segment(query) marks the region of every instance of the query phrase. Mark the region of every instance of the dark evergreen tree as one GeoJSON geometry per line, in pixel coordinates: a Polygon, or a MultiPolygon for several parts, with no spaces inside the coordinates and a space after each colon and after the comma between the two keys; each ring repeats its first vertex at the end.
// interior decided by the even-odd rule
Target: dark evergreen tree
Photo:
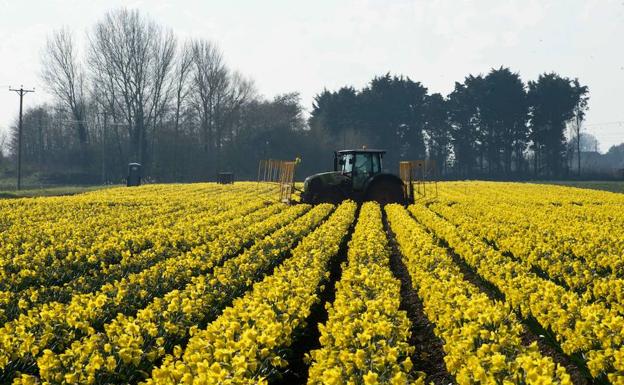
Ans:
{"type": "Polygon", "coordinates": [[[440,173],[444,174],[446,170],[446,164],[449,156],[451,141],[451,132],[448,115],[447,101],[438,93],[434,93],[426,98],[425,121],[425,131],[427,138],[428,158],[434,160],[440,173]]]}
{"type": "Polygon", "coordinates": [[[340,143],[342,147],[346,147],[348,142],[352,142],[356,132],[360,129],[358,124],[359,116],[359,100],[356,90],[352,87],[342,87],[338,92],[332,92],[325,90],[320,94],[316,96],[313,104],[313,108],[309,122],[311,127],[324,130],[333,137],[336,143],[340,143]]]}
{"type": "Polygon", "coordinates": [[[388,153],[386,163],[395,166],[399,159],[423,159],[425,155],[425,148],[423,134],[425,118],[425,101],[428,90],[418,82],[415,82],[408,78],[387,75],[372,79],[369,86],[362,90],[360,95],[362,99],[361,107],[363,122],[362,126],[367,132],[371,141],[370,146],[380,147],[392,150],[388,153]]]}
{"type": "Polygon", "coordinates": [[[484,85],[479,100],[480,121],[484,134],[484,143],[489,171],[490,175],[494,174],[501,175],[510,175],[512,170],[512,160],[515,152],[516,158],[516,168],[519,169],[522,163],[523,155],[526,145],[527,133],[527,108],[525,86],[517,73],[512,73],[510,69],[502,67],[498,69],[492,69],[484,79],[484,85]]]}
{"type": "Polygon", "coordinates": [[[471,84],[467,79],[466,84],[456,82],[454,89],[448,96],[447,107],[452,148],[455,168],[458,176],[465,178],[471,176],[475,172],[479,151],[479,119],[477,102],[473,90],[469,85],[471,84]]]}
{"type": "Polygon", "coordinates": [[[576,107],[582,97],[586,94],[587,90],[578,89],[580,86],[568,78],[562,77],[555,73],[547,73],[539,76],[538,80],[529,82],[528,96],[531,113],[531,130],[530,137],[532,141],[532,147],[534,154],[534,172],[535,176],[545,175],[549,177],[559,177],[563,176],[566,163],[566,144],[565,133],[566,123],[574,117],[576,107]]]}

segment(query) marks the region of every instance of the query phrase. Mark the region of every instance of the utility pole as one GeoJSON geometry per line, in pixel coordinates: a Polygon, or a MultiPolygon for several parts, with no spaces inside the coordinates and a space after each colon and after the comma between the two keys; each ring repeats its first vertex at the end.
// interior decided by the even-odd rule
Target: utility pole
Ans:
{"type": "Polygon", "coordinates": [[[28,93],[35,92],[35,89],[27,90],[23,89],[23,86],[20,86],[20,89],[14,89],[9,86],[9,91],[13,91],[17,93],[20,97],[19,115],[18,138],[18,149],[17,172],[17,190],[21,190],[21,169],[22,147],[22,143],[23,121],[23,96],[28,93]]]}
{"type": "Polygon", "coordinates": [[[102,112],[103,117],[102,140],[101,156],[102,158],[102,184],[106,184],[106,142],[107,128],[107,124],[108,118],[106,110],[104,110],[103,114],[102,112]]]}
{"type": "Polygon", "coordinates": [[[580,179],[581,173],[581,148],[580,144],[581,138],[581,121],[579,113],[580,109],[577,103],[576,120],[577,147],[578,165],[578,176],[580,179]]]}

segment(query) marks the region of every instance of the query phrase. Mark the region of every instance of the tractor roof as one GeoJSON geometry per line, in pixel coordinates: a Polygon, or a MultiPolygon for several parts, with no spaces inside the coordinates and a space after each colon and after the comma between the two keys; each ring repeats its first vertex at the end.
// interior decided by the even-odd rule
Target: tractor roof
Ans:
{"type": "Polygon", "coordinates": [[[383,154],[387,152],[385,150],[373,149],[349,149],[347,150],[343,150],[337,151],[338,154],[342,154],[359,153],[379,153],[383,154]]]}

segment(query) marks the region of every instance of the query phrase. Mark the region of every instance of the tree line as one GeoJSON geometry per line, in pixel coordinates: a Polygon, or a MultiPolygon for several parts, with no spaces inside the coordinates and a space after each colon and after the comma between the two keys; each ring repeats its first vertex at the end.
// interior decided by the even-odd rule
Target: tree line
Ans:
{"type": "Polygon", "coordinates": [[[429,93],[425,86],[407,77],[387,75],[376,77],[361,91],[347,85],[336,91],[325,91],[316,96],[310,120],[310,129],[325,132],[344,146],[366,143],[371,146],[392,149],[387,157],[393,164],[402,159],[430,159],[435,161],[439,173],[445,176],[463,178],[496,178],[501,179],[539,177],[567,177],[574,166],[568,163],[572,150],[580,151],[580,144],[575,148],[587,107],[589,89],[576,79],[570,79],[554,73],[543,73],[537,80],[524,83],[518,74],[505,67],[490,70],[487,75],[468,75],[463,82],[456,82],[453,90],[446,96],[436,93],[429,93]],[[571,141],[566,136],[567,130],[572,129],[571,141]]]}
{"type": "MultiPolygon", "coordinates": [[[[297,177],[331,168],[333,149],[364,146],[386,148],[385,167],[395,172],[400,159],[434,159],[443,177],[470,178],[497,178],[564,177],[575,167],[570,163],[576,142],[580,153],[580,130],[587,107],[588,89],[577,81],[550,72],[540,75],[537,80],[526,83],[508,68],[493,69],[486,75],[469,75],[446,96],[429,92],[425,86],[407,77],[388,74],[376,77],[360,91],[348,85],[336,91],[325,90],[316,96],[308,118],[297,93],[286,93],[267,100],[259,94],[252,80],[231,68],[215,42],[199,38],[181,41],[174,33],[138,11],[123,8],[107,12],[88,32],[84,44],[79,47],[73,32],[67,28],[54,31],[45,44],[41,64],[41,77],[54,98],[53,102],[28,108],[24,116],[23,158],[27,170],[50,183],[120,183],[125,176],[128,162],[143,164],[145,176],[158,182],[213,180],[219,171],[233,171],[238,179],[254,179],[259,159],[271,158],[282,159],[303,158],[297,177]],[[570,139],[565,136],[567,128],[576,128],[570,139]]],[[[16,155],[17,129],[15,123],[7,140],[10,153],[16,155]]]]}
{"type": "MultiPolygon", "coordinates": [[[[54,97],[53,102],[28,108],[24,113],[23,136],[23,157],[27,171],[40,173],[49,183],[119,183],[125,178],[128,163],[137,162],[143,165],[143,175],[157,181],[188,181],[213,179],[219,171],[237,171],[240,176],[248,178],[254,177],[259,158],[291,156],[283,151],[287,143],[296,148],[299,133],[303,133],[306,123],[298,93],[286,93],[269,100],[260,96],[251,80],[228,66],[221,51],[215,43],[205,39],[180,40],[173,33],[136,10],[122,8],[108,12],[88,32],[85,45],[79,47],[72,31],[67,28],[54,31],[47,40],[41,62],[41,76],[48,90],[54,97]]],[[[17,122],[11,127],[8,148],[14,156],[17,151],[17,122]]]]}

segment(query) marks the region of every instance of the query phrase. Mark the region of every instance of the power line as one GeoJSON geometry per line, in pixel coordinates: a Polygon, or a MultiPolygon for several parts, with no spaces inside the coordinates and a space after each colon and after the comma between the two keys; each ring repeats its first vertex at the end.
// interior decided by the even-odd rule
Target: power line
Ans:
{"type": "Polygon", "coordinates": [[[23,120],[22,116],[23,108],[23,96],[28,93],[35,93],[34,87],[32,90],[25,89],[21,85],[19,89],[14,89],[9,86],[9,91],[15,92],[20,96],[19,109],[19,116],[18,139],[18,151],[17,174],[17,190],[21,190],[21,169],[22,147],[22,132],[23,120]]]}

